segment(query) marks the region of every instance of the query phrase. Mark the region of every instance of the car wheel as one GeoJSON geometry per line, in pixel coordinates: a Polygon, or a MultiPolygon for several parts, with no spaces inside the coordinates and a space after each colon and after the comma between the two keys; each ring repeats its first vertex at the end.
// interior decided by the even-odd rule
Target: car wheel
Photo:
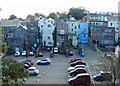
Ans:
{"type": "Polygon", "coordinates": [[[73,81],[72,83],[71,81],[71,85],[74,85],[73,81]]]}
{"type": "Polygon", "coordinates": [[[89,85],[90,83],[91,82],[86,82],[86,85],[89,85]]]}
{"type": "Polygon", "coordinates": [[[36,63],[39,65],[40,65],[40,62],[36,63]]]}
{"type": "Polygon", "coordinates": [[[34,73],[34,75],[37,75],[37,73],[34,73]]]}
{"type": "Polygon", "coordinates": [[[74,74],[70,74],[73,76],[74,76],[74,74]]]}

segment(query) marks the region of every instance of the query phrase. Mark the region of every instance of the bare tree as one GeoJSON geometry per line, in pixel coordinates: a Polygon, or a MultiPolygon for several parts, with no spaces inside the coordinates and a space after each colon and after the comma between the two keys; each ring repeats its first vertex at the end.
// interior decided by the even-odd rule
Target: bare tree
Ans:
{"type": "Polygon", "coordinates": [[[96,70],[96,72],[100,71],[109,72],[112,74],[112,80],[108,80],[110,79],[106,77],[106,81],[109,86],[114,86],[119,85],[120,79],[119,80],[120,76],[120,58],[116,57],[112,52],[106,52],[108,53],[104,55],[102,59],[101,57],[100,63],[95,65],[91,65],[90,67],[95,70],[96,70]]]}

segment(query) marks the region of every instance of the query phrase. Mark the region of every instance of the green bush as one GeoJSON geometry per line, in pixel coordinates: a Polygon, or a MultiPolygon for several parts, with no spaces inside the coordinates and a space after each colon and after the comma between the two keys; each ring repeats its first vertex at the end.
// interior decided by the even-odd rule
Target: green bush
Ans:
{"type": "Polygon", "coordinates": [[[82,44],[79,44],[78,47],[78,52],[81,52],[82,50],[82,44]]]}

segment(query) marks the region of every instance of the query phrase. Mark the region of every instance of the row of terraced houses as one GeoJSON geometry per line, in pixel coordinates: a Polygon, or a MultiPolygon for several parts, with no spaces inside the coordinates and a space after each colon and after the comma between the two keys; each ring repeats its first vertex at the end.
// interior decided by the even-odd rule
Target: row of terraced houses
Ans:
{"type": "Polygon", "coordinates": [[[35,47],[35,48],[39,46],[49,47],[53,47],[55,42],[54,41],[53,32],[54,34],[56,30],[56,46],[60,48],[62,48],[63,45],[65,45],[66,37],[70,44],[72,46],[76,46],[80,43],[87,43],[92,42],[93,44],[94,45],[104,47],[109,45],[113,45],[113,46],[118,43],[118,21],[118,17],[117,15],[101,14],[87,14],[83,19],[83,21],[79,20],[79,21],[72,17],[68,20],[64,19],[57,19],[55,20],[51,18],[40,17],[40,18],[34,21],[21,21],[17,19],[13,20],[1,20],[1,25],[3,28],[3,41],[5,41],[7,45],[8,47],[9,45],[9,49],[8,51],[14,52],[17,50],[21,51],[20,52],[27,49],[30,49],[30,47],[35,47]]]}

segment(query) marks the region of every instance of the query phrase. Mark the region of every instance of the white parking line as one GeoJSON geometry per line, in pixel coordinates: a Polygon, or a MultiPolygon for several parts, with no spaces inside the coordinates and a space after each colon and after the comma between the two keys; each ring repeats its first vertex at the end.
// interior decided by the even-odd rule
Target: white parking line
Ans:
{"type": "Polygon", "coordinates": [[[92,74],[89,69],[89,67],[86,62],[86,66],[89,73],[91,77],[91,81],[93,82],[93,86],[95,86],[95,83],[93,79],[92,74]]]}

